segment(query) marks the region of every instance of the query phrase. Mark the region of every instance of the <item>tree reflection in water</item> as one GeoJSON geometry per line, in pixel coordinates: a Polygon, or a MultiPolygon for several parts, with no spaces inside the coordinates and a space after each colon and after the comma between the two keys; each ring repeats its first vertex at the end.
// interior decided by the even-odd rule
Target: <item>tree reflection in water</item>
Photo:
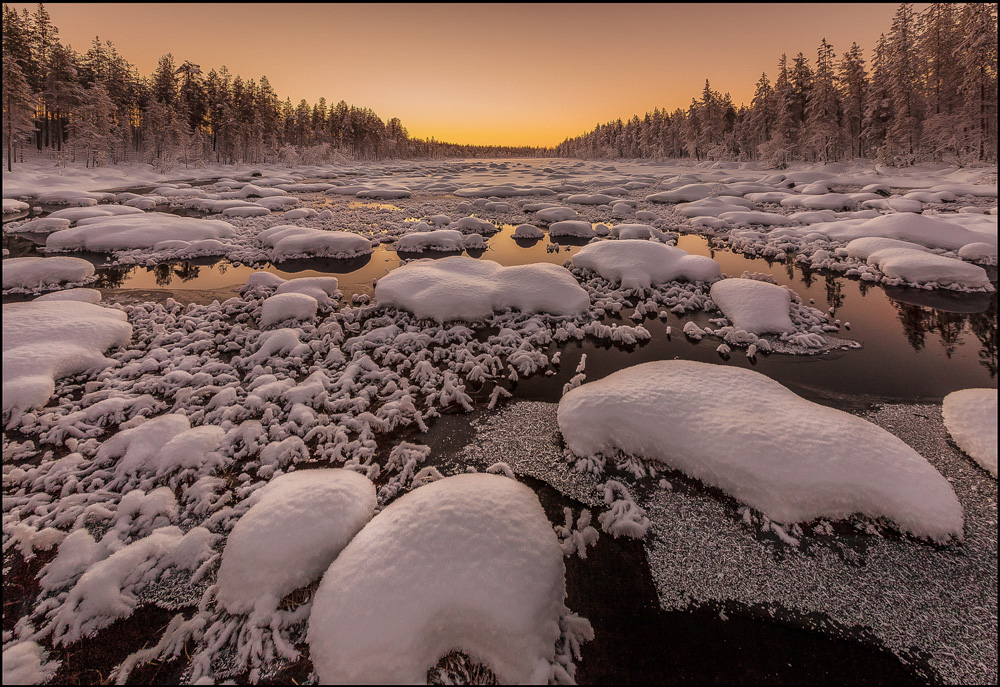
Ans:
{"type": "Polygon", "coordinates": [[[127,268],[113,268],[98,270],[96,274],[97,280],[89,287],[104,289],[116,289],[121,288],[130,275],[138,268],[135,267],[127,268]]]}
{"type": "Polygon", "coordinates": [[[200,266],[187,262],[173,264],[169,263],[161,263],[146,269],[153,273],[157,285],[161,287],[165,287],[169,285],[175,276],[179,278],[184,282],[197,278],[200,272],[200,266]]]}
{"type": "Polygon", "coordinates": [[[963,345],[962,335],[967,331],[978,339],[980,346],[979,361],[989,372],[991,377],[996,377],[997,370],[997,298],[994,294],[987,309],[977,313],[966,313],[954,312],[901,302],[890,298],[890,302],[896,309],[907,340],[917,352],[925,347],[927,334],[937,334],[946,356],[950,359],[959,346],[963,345]]]}

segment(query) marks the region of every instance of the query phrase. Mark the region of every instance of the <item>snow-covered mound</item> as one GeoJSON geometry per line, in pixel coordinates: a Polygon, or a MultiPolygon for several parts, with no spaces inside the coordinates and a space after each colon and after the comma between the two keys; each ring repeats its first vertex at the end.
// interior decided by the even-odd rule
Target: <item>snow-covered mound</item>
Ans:
{"type": "Polygon", "coordinates": [[[372,517],[376,504],[375,486],[363,475],[343,469],[300,470],[277,477],[253,495],[257,502],[239,519],[228,538],[218,573],[217,599],[231,613],[248,613],[257,608],[264,612],[276,609],[281,599],[292,591],[308,584],[322,575],[344,547],[372,517]]]}
{"type": "Polygon", "coordinates": [[[71,220],[63,218],[54,218],[50,217],[35,219],[16,226],[12,222],[11,226],[4,226],[3,231],[7,233],[48,233],[68,228],[71,224],[71,220]]]}
{"type": "Polygon", "coordinates": [[[548,188],[532,187],[496,186],[475,188],[477,187],[461,188],[454,191],[454,196],[473,198],[484,198],[493,196],[498,197],[509,197],[535,195],[555,195],[554,191],[548,188]]]}
{"type": "Polygon", "coordinates": [[[766,282],[752,279],[725,279],[714,283],[711,288],[711,296],[722,312],[737,328],[756,334],[792,332],[795,328],[790,318],[791,298],[790,293],[786,288],[766,282]]]}
{"type": "Polygon", "coordinates": [[[659,361],[634,366],[569,391],[559,404],[558,423],[567,445],[577,456],[623,453],[662,463],[724,491],[782,523],[806,522],[819,518],[844,519],[857,512],[894,521],[902,530],[940,542],[963,537],[963,511],[949,483],[921,456],[895,436],[858,417],[805,400],[764,375],[746,369],[688,361],[659,361]]]}
{"type": "Polygon", "coordinates": [[[370,254],[373,250],[370,241],[359,235],[341,231],[329,231],[292,225],[277,225],[260,233],[257,238],[264,244],[272,248],[271,259],[277,261],[305,257],[326,257],[344,259],[370,254]]]}
{"type": "Polygon", "coordinates": [[[422,252],[426,250],[435,250],[449,252],[462,251],[464,236],[461,231],[442,229],[437,231],[417,232],[409,233],[399,238],[395,245],[397,252],[422,252]]]}
{"type": "Polygon", "coordinates": [[[963,289],[967,288],[993,290],[987,271],[981,267],[961,260],[927,252],[919,247],[913,248],[891,247],[872,252],[867,259],[868,263],[875,266],[891,279],[897,279],[910,284],[935,284],[939,286],[963,289]]]}
{"type": "Polygon", "coordinates": [[[95,271],[93,264],[86,260],[70,257],[25,257],[2,260],[2,286],[4,290],[13,289],[36,290],[55,286],[64,283],[80,283],[92,276],[95,271]]]}
{"type": "Polygon", "coordinates": [[[316,316],[318,309],[318,303],[316,299],[309,295],[301,293],[284,293],[270,296],[263,302],[260,321],[260,327],[265,328],[288,321],[299,321],[312,320],[316,316]]]}
{"type": "Polygon", "coordinates": [[[149,248],[164,240],[179,240],[191,242],[206,239],[216,239],[233,236],[235,232],[232,225],[220,220],[198,219],[163,213],[144,213],[135,215],[100,217],[82,221],[78,227],[58,231],[48,236],[45,249],[57,251],[84,250],[108,252],[118,250],[141,249],[149,248]]]}
{"type": "Polygon", "coordinates": [[[308,632],[309,653],[322,684],[424,683],[428,669],[442,656],[457,648],[489,666],[505,684],[545,681],[549,675],[565,595],[564,566],[559,543],[533,491],[506,477],[483,474],[465,474],[448,477],[419,488],[396,500],[367,524],[332,563],[314,597],[308,632]]]}
{"type": "Polygon", "coordinates": [[[552,223],[549,227],[549,237],[564,236],[579,238],[591,238],[595,236],[594,230],[590,222],[579,220],[565,220],[552,223]]]}
{"type": "Polygon", "coordinates": [[[956,444],[994,477],[998,475],[997,462],[997,402],[998,394],[996,389],[966,389],[950,393],[944,398],[942,412],[945,424],[956,444]]]}
{"type": "Polygon", "coordinates": [[[592,243],[583,247],[572,259],[575,266],[593,270],[606,279],[620,283],[627,288],[648,288],[653,285],[676,280],[697,281],[713,281],[721,276],[721,268],[718,262],[704,256],[694,256],[681,249],[650,241],[633,239],[592,243]]]}
{"type": "Polygon", "coordinates": [[[380,279],[375,288],[375,297],[380,305],[408,310],[417,316],[442,322],[452,320],[474,321],[483,319],[495,312],[509,308],[528,313],[547,313],[560,316],[579,315],[589,308],[589,297],[567,270],[559,266],[543,263],[519,266],[504,267],[495,262],[459,256],[437,260],[419,260],[402,266],[380,279]]]}
{"type": "Polygon", "coordinates": [[[521,224],[516,227],[513,233],[513,238],[531,240],[544,238],[544,232],[537,227],[531,224],[521,224]]]}
{"type": "Polygon", "coordinates": [[[973,231],[956,222],[946,221],[939,218],[909,213],[896,213],[865,220],[849,220],[815,224],[799,229],[803,233],[820,233],[832,239],[845,242],[864,237],[880,237],[912,242],[930,248],[939,248],[949,250],[958,250],[968,243],[986,242],[996,245],[997,241],[996,231],[973,231]]]}
{"type": "Polygon", "coordinates": [[[26,211],[30,208],[29,204],[25,202],[10,198],[3,198],[2,209],[3,214],[11,214],[26,211]]]}
{"type": "Polygon", "coordinates": [[[32,302],[3,305],[3,415],[46,404],[54,391],[55,379],[84,372],[101,370],[115,362],[102,355],[109,347],[126,345],[132,336],[132,329],[124,312],[84,302],[66,301],[32,302]]]}

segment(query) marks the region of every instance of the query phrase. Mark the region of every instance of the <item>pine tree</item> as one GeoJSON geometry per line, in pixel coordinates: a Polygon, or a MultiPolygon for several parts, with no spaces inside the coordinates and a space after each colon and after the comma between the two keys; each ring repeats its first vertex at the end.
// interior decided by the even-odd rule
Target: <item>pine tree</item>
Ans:
{"type": "Polygon", "coordinates": [[[962,39],[958,47],[959,67],[961,74],[960,91],[964,99],[964,119],[972,141],[972,149],[978,160],[997,160],[997,6],[993,4],[968,3],[961,8],[960,23],[962,39]]]}
{"type": "Polygon", "coordinates": [[[884,162],[895,164],[912,164],[916,158],[920,136],[919,127],[922,111],[921,100],[919,92],[915,21],[911,4],[903,2],[897,10],[887,42],[887,77],[891,111],[882,158],[884,162]]]}
{"type": "Polygon", "coordinates": [[[15,146],[28,140],[35,130],[33,118],[35,107],[35,99],[16,59],[9,58],[5,51],[3,56],[2,91],[4,143],[7,149],[7,170],[12,172],[12,162],[15,146]]]}
{"type": "Polygon", "coordinates": [[[872,60],[872,69],[871,78],[865,91],[865,116],[862,125],[861,139],[866,149],[872,152],[881,162],[886,162],[889,154],[886,144],[886,135],[889,129],[889,123],[892,117],[891,98],[889,87],[888,42],[882,33],[875,45],[875,54],[872,60]]]}
{"type": "Polygon", "coordinates": [[[867,80],[863,52],[857,43],[853,43],[851,49],[844,54],[839,64],[837,79],[844,111],[844,127],[846,135],[850,143],[850,154],[851,158],[864,156],[861,145],[863,131],[864,111],[864,96],[867,80]]]}
{"type": "Polygon", "coordinates": [[[808,143],[814,154],[825,163],[838,157],[840,150],[840,104],[834,81],[834,51],[824,37],[818,50],[816,68],[806,108],[806,130],[808,134],[808,143]]]}

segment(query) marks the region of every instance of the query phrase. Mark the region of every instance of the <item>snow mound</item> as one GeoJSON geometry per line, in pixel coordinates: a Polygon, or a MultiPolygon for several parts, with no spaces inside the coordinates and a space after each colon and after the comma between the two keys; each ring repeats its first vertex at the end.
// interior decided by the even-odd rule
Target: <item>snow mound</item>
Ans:
{"type": "Polygon", "coordinates": [[[565,596],[564,567],[560,544],[533,491],[506,477],[483,474],[465,474],[444,478],[404,495],[371,520],[330,565],[314,598],[308,633],[311,657],[322,684],[424,683],[427,671],[444,655],[457,649],[490,666],[504,684],[523,683],[548,677],[565,596]]]}
{"type": "MultiPolygon", "coordinates": [[[[3,198],[2,210],[3,214],[11,214],[29,210],[30,206],[28,203],[14,199],[8,198],[3,198]]],[[[6,674],[5,676],[4,682],[6,682],[6,674]]]]}
{"type": "Polygon", "coordinates": [[[982,267],[956,259],[930,253],[920,249],[893,247],[872,252],[867,259],[868,263],[875,266],[890,278],[913,284],[934,284],[948,288],[993,290],[988,273],[982,267]]]}
{"type": "Polygon", "coordinates": [[[558,206],[554,207],[543,208],[535,213],[535,217],[541,222],[554,223],[568,220],[572,220],[578,216],[577,212],[571,208],[558,206]]]}
{"type": "Polygon", "coordinates": [[[552,223],[549,227],[549,237],[564,236],[583,238],[590,238],[595,236],[594,230],[590,222],[579,220],[565,220],[552,223]]]}
{"type": "Polygon", "coordinates": [[[787,289],[777,285],[753,279],[725,279],[712,284],[710,295],[722,312],[737,328],[756,334],[792,332],[795,328],[790,318],[791,298],[787,289]]]}
{"type": "Polygon", "coordinates": [[[732,225],[746,226],[747,225],[763,225],[768,226],[796,224],[797,221],[779,214],[759,211],[728,211],[717,215],[722,219],[732,225]]]}
{"type": "Polygon", "coordinates": [[[966,389],[950,393],[944,398],[942,412],[945,424],[956,444],[994,477],[997,477],[997,389],[966,389]]]}
{"type": "Polygon", "coordinates": [[[166,239],[192,242],[207,239],[216,239],[233,236],[235,232],[232,225],[220,220],[198,219],[163,213],[143,213],[136,215],[101,217],[85,220],[87,224],[56,232],[48,236],[45,249],[58,251],[85,250],[108,252],[117,250],[146,249],[166,239]]]}
{"type": "Polygon", "coordinates": [[[370,241],[359,235],[341,231],[329,231],[292,225],[277,225],[260,233],[257,238],[264,244],[272,248],[271,259],[277,261],[305,257],[326,257],[344,259],[370,254],[373,250],[370,241]]]}
{"type": "Polygon", "coordinates": [[[719,217],[722,213],[743,211],[753,206],[752,202],[743,198],[728,196],[726,197],[710,197],[695,201],[680,204],[674,208],[676,212],[686,217],[719,217]]]}
{"type": "Polygon", "coordinates": [[[396,250],[400,252],[421,252],[425,250],[454,251],[462,252],[464,236],[461,231],[442,229],[437,231],[415,232],[400,237],[396,243],[396,250]]]}
{"type": "Polygon", "coordinates": [[[782,523],[806,522],[819,518],[844,519],[857,512],[894,521],[904,531],[941,542],[963,537],[963,511],[949,483],[921,456],[895,436],[858,417],[804,400],[764,375],[746,369],[688,361],[657,361],[628,368],[572,390],[561,399],[557,422],[569,448],[580,457],[620,452],[663,463],[724,491],[782,523]]]}
{"type": "Polygon", "coordinates": [[[254,495],[256,502],[239,520],[228,537],[218,574],[217,600],[231,613],[249,613],[256,608],[265,613],[276,609],[280,600],[292,591],[308,584],[322,575],[345,546],[372,517],[376,504],[375,486],[363,475],[343,469],[316,469],[299,471],[277,477],[254,495]]]}
{"type": "Polygon", "coordinates": [[[530,224],[521,224],[516,227],[513,233],[513,238],[518,239],[540,239],[544,238],[544,232],[535,226],[530,224]]]}
{"type": "Polygon", "coordinates": [[[312,296],[301,293],[285,293],[272,295],[263,301],[260,322],[260,327],[265,328],[288,321],[305,321],[314,319],[318,310],[318,301],[312,296]]]}
{"type": "Polygon", "coordinates": [[[713,281],[721,276],[721,268],[718,262],[704,256],[694,256],[681,249],[650,241],[634,239],[627,239],[587,244],[572,259],[575,266],[593,270],[606,279],[620,283],[627,288],[649,288],[653,285],[676,280],[699,281],[713,281]]]}
{"type": "Polygon", "coordinates": [[[3,305],[3,415],[44,405],[55,391],[55,379],[85,372],[94,372],[113,364],[113,360],[104,357],[102,352],[111,347],[127,345],[133,334],[124,312],[84,302],[66,301],[34,301],[3,305]]]}
{"type": "Polygon", "coordinates": [[[70,257],[25,257],[2,260],[2,289],[13,289],[38,290],[69,282],[74,283],[83,282],[95,273],[94,265],[86,260],[70,257]]]}
{"type": "Polygon", "coordinates": [[[4,227],[4,231],[8,233],[49,233],[69,228],[71,220],[63,218],[53,218],[50,216],[44,218],[36,219],[26,222],[16,227],[4,227]]]}
{"type": "Polygon", "coordinates": [[[559,316],[579,315],[589,308],[589,296],[566,269],[552,264],[538,264],[504,267],[495,262],[459,256],[438,260],[420,260],[401,266],[379,280],[375,288],[375,297],[380,305],[408,310],[420,318],[434,319],[439,322],[454,320],[476,321],[508,308],[528,313],[547,313],[559,316]]]}

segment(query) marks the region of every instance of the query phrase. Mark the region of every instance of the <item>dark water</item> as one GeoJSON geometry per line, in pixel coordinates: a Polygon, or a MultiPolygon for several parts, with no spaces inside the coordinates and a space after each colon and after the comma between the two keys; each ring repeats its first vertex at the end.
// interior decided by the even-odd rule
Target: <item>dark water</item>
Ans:
{"type": "MultiPolygon", "coordinates": [[[[552,377],[537,376],[517,382],[517,396],[529,400],[558,401],[582,354],[587,353],[587,380],[593,381],[624,367],[649,361],[678,358],[750,367],[769,376],[806,397],[837,405],[868,401],[940,401],[947,393],[964,388],[996,387],[997,361],[997,294],[970,294],[879,286],[786,263],[744,257],[721,248],[715,240],[691,235],[681,236],[677,245],[690,253],[714,257],[727,275],[740,276],[744,271],[769,273],[780,283],[790,287],[812,306],[851,326],[841,329],[840,336],[863,344],[861,349],[840,350],[817,356],[759,355],[753,363],[737,348],[725,359],[716,350],[721,341],[711,336],[694,343],[680,332],[688,319],[707,327],[712,315],[700,313],[680,319],[671,314],[665,322],[650,314],[643,323],[653,336],[650,341],[628,350],[589,340],[564,344],[560,372],[552,377]],[[666,325],[672,326],[672,336],[665,334],[666,325]]],[[[380,246],[371,255],[349,260],[317,258],[251,267],[213,258],[143,267],[107,268],[104,254],[78,254],[94,262],[100,280],[93,286],[105,290],[105,298],[126,297],[153,299],[171,297],[183,302],[209,302],[234,296],[252,273],[260,268],[286,278],[336,275],[345,294],[373,293],[373,280],[382,277],[406,259],[446,257],[455,253],[400,254],[380,246]]],[[[512,239],[513,226],[508,225],[487,240],[488,249],[471,255],[509,265],[545,262],[561,265],[579,251],[579,242],[561,242],[559,252],[547,252],[548,238],[529,241],[512,239]]],[[[37,245],[44,237],[4,236],[4,245],[14,256],[38,254],[37,245]]],[[[606,317],[606,322],[635,325],[625,308],[619,315],[606,317]]]]}

